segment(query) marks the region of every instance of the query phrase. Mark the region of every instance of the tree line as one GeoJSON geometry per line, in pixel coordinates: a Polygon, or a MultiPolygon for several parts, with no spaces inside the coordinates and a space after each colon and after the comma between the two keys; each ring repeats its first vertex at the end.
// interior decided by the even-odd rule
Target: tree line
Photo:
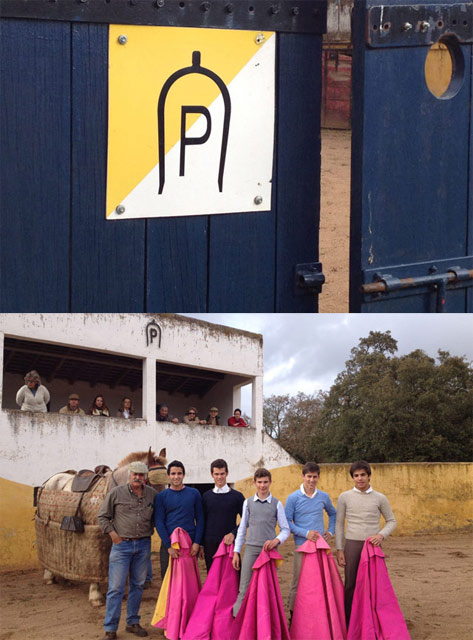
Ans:
{"type": "Polygon", "coordinates": [[[473,460],[473,366],[463,357],[453,356],[447,351],[439,350],[437,358],[432,358],[419,348],[404,356],[397,356],[397,343],[390,331],[380,332],[371,331],[368,337],[360,339],[359,344],[351,350],[351,356],[329,391],[307,394],[300,392],[295,395],[273,395],[264,399],[263,422],[265,431],[299,461],[342,462],[364,459],[374,462],[468,461],[473,460]]]}

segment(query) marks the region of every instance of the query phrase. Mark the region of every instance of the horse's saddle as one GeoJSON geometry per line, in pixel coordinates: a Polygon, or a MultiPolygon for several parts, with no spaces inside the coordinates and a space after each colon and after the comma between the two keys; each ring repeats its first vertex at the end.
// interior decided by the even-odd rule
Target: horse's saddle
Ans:
{"type": "Polygon", "coordinates": [[[91,470],[84,469],[77,472],[73,479],[70,491],[83,493],[91,490],[98,480],[104,476],[111,469],[106,465],[98,465],[93,471],[91,470]]]}

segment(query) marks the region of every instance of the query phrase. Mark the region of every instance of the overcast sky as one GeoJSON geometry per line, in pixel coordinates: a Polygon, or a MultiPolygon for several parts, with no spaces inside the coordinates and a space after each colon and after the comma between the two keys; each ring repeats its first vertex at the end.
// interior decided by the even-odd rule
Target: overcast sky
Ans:
{"type": "MultiPolygon", "coordinates": [[[[473,317],[467,314],[244,314],[186,314],[203,320],[263,334],[264,344],[264,395],[304,392],[311,393],[329,389],[338,373],[344,368],[352,347],[358,344],[359,338],[368,336],[370,330],[381,331],[391,330],[391,334],[398,342],[398,356],[420,348],[434,358],[437,354],[438,349],[447,350],[453,355],[464,356],[469,360],[473,360],[473,317]]],[[[246,393],[242,402],[244,411],[249,412],[249,403],[246,393]]]]}

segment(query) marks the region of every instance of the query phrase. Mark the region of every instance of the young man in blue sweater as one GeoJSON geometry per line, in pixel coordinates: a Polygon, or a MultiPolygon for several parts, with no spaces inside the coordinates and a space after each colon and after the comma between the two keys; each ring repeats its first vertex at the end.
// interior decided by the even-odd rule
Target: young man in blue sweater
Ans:
{"type": "Polygon", "coordinates": [[[230,546],[234,541],[238,528],[236,521],[238,515],[242,516],[242,507],[245,499],[242,493],[231,488],[227,485],[228,467],[227,462],[221,458],[211,462],[211,475],[215,484],[214,488],[204,493],[202,497],[205,523],[203,539],[203,546],[201,550],[202,557],[205,557],[206,567],[209,572],[214,556],[222,540],[230,546]]]}
{"type": "Polygon", "coordinates": [[[155,525],[161,540],[160,558],[161,570],[161,577],[164,578],[168,565],[170,556],[176,558],[180,555],[179,550],[171,547],[170,536],[176,527],[181,527],[188,533],[192,541],[191,556],[195,556],[199,552],[204,526],[204,520],[201,495],[198,490],[184,485],[185,469],[182,462],[175,460],[168,465],[167,472],[171,486],[162,492],[157,494],[154,505],[155,525]]]}
{"type": "MultiPolygon", "coordinates": [[[[333,506],[328,494],[317,489],[317,484],[320,474],[320,466],[314,462],[307,462],[302,469],[302,483],[297,491],[290,494],[286,502],[285,510],[288,522],[295,541],[295,551],[307,540],[316,541],[320,534],[328,543],[335,532],[336,510],[333,506]],[[324,509],[328,515],[329,519],[328,528],[325,530],[324,519],[324,509]]],[[[294,552],[293,577],[289,594],[289,609],[292,615],[297,593],[297,589],[303,554],[294,552]]]]}

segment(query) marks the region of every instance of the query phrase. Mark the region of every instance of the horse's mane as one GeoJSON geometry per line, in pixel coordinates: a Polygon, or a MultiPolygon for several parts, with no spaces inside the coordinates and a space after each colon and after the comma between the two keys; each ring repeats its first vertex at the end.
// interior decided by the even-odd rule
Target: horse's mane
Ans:
{"type": "MultiPolygon", "coordinates": [[[[118,463],[116,467],[122,467],[127,465],[135,461],[146,461],[148,458],[148,451],[143,451],[141,452],[133,452],[129,454],[118,463]]],[[[155,460],[164,466],[166,462],[166,458],[160,456],[156,456],[155,452],[151,451],[151,454],[155,460]]]]}

